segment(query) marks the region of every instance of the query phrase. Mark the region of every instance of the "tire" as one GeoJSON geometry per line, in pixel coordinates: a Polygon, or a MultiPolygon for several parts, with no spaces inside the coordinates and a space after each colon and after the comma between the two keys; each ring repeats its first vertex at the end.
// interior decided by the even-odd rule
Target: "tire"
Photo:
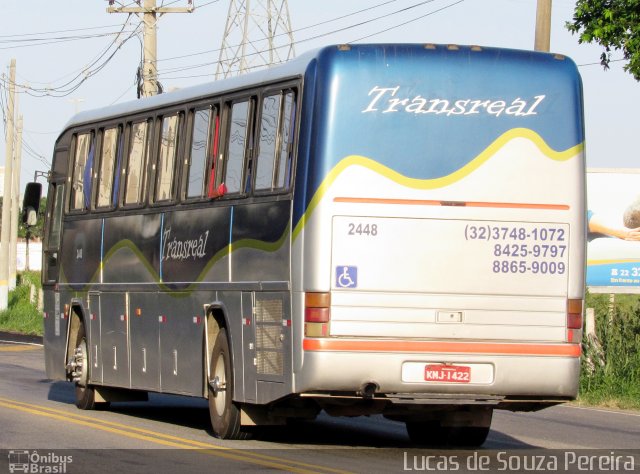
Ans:
{"type": "Polygon", "coordinates": [[[491,416],[493,412],[481,412],[477,415],[484,418],[484,423],[488,422],[488,426],[442,426],[440,420],[420,421],[415,422],[409,421],[405,421],[407,432],[411,441],[419,445],[434,446],[445,446],[469,448],[479,447],[485,442],[490,431],[491,416]]]}
{"type": "Polygon", "coordinates": [[[468,448],[474,448],[479,447],[485,442],[490,431],[490,427],[456,427],[449,429],[449,445],[454,446],[468,448]]]}
{"type": "Polygon", "coordinates": [[[444,446],[448,445],[448,437],[446,429],[442,427],[438,421],[426,421],[410,422],[405,422],[407,432],[412,443],[422,446],[444,446]]]}
{"type": "Polygon", "coordinates": [[[210,418],[214,436],[223,439],[248,439],[251,434],[240,425],[241,419],[239,405],[233,402],[233,376],[230,351],[226,329],[222,327],[218,334],[212,351],[208,384],[210,418]]]}
{"type": "Polygon", "coordinates": [[[76,352],[80,352],[82,355],[80,366],[81,373],[80,380],[75,382],[75,403],[77,407],[82,410],[92,410],[96,408],[95,396],[95,392],[92,386],[88,384],[89,376],[89,370],[90,364],[88,359],[89,355],[85,328],[83,323],[81,323],[76,338],[75,344],[76,352]]]}

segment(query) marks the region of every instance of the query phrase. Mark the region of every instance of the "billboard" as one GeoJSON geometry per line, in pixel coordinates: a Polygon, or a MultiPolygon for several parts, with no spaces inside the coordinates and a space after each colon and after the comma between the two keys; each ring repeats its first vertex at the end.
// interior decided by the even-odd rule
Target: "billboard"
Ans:
{"type": "Polygon", "coordinates": [[[587,198],[589,230],[587,248],[587,265],[586,282],[591,292],[622,293],[640,293],[640,169],[587,169],[587,198]]]}

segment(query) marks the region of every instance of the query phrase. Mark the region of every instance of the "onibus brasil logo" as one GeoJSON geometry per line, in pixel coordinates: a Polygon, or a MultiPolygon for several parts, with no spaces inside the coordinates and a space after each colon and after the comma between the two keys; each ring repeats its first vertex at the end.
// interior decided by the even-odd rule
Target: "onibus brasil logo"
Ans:
{"type": "Polygon", "coordinates": [[[59,455],[53,452],[49,452],[42,454],[37,451],[21,450],[10,450],[8,454],[9,462],[9,472],[12,474],[17,473],[48,474],[63,474],[67,473],[67,465],[73,462],[72,456],[68,455],[59,455]]]}

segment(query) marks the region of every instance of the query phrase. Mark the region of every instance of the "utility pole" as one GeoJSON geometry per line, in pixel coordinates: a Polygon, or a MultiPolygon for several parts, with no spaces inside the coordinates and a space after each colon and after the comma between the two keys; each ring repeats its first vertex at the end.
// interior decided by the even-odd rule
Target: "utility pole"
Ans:
{"type": "Polygon", "coordinates": [[[189,0],[189,7],[184,8],[174,7],[156,7],[156,0],[144,0],[143,6],[133,7],[113,7],[114,0],[109,0],[110,5],[107,9],[107,13],[134,13],[143,15],[144,31],[143,35],[144,39],[143,44],[143,63],[140,68],[139,72],[142,82],[142,87],[137,96],[147,97],[155,95],[162,92],[158,81],[157,60],[157,31],[156,26],[158,14],[173,13],[191,13],[194,9],[191,0],[189,0]]]}
{"type": "Polygon", "coordinates": [[[287,0],[230,0],[229,10],[218,61],[215,78],[219,79],[242,74],[254,69],[284,62],[295,57],[295,47],[287,0]]]}
{"type": "Polygon", "coordinates": [[[13,145],[14,137],[14,116],[15,94],[16,60],[12,58],[10,64],[9,83],[9,94],[7,100],[6,140],[4,182],[2,213],[2,228],[0,234],[0,310],[5,310],[8,306],[8,296],[9,256],[11,221],[10,213],[11,209],[12,191],[12,165],[14,153],[13,145]]]}
{"type": "Polygon", "coordinates": [[[17,136],[13,169],[13,182],[12,184],[13,196],[11,208],[11,233],[10,244],[9,267],[9,290],[16,288],[17,274],[17,244],[19,220],[20,181],[22,146],[23,116],[19,114],[17,124],[17,136]]]}
{"type": "Polygon", "coordinates": [[[537,0],[536,26],[534,50],[538,51],[549,52],[550,50],[551,17],[551,9],[552,0],[537,0]]]}

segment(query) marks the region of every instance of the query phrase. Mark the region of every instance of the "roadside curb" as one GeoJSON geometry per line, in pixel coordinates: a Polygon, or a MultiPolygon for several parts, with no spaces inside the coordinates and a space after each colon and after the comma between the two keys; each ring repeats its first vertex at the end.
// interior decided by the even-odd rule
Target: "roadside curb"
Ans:
{"type": "Polygon", "coordinates": [[[8,342],[17,343],[25,343],[43,345],[43,337],[35,335],[28,335],[12,333],[8,332],[0,331],[0,342],[4,341],[8,342]]]}

